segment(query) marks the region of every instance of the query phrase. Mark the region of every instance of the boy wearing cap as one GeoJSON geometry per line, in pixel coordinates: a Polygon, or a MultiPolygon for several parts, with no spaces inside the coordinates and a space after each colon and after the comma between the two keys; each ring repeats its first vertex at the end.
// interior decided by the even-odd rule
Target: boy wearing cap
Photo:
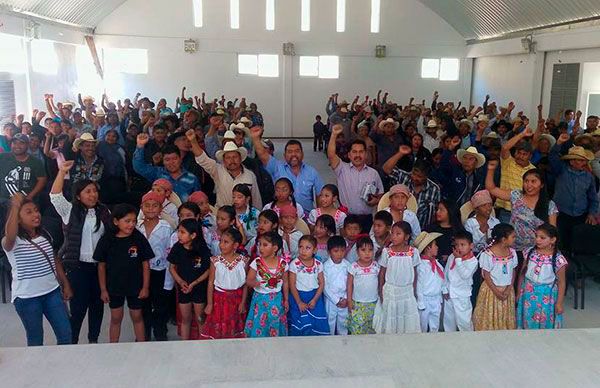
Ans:
{"type": "Polygon", "coordinates": [[[453,253],[448,258],[445,270],[445,280],[443,286],[444,308],[444,315],[443,319],[444,331],[473,331],[471,297],[473,281],[473,276],[478,267],[478,261],[473,254],[473,244],[472,235],[466,231],[458,231],[454,237],[454,246],[453,253]]]}
{"type": "Polygon", "coordinates": [[[414,241],[414,245],[419,251],[421,258],[421,265],[417,265],[417,277],[416,296],[420,319],[421,329],[422,333],[431,332],[438,332],[442,302],[442,288],[444,281],[444,267],[437,261],[438,251],[438,247],[435,240],[441,236],[441,233],[435,233],[421,232],[414,241]]]}

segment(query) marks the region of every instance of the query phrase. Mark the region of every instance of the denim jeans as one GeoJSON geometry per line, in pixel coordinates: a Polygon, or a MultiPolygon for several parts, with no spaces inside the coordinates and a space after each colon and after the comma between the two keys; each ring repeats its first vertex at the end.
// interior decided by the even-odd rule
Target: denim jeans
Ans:
{"type": "Polygon", "coordinates": [[[44,337],[43,328],[43,317],[45,316],[49,322],[55,334],[58,345],[71,344],[71,328],[66,308],[59,287],[53,291],[47,294],[31,298],[16,298],[14,302],[15,308],[24,326],[26,333],[28,346],[42,346],[44,337]]]}

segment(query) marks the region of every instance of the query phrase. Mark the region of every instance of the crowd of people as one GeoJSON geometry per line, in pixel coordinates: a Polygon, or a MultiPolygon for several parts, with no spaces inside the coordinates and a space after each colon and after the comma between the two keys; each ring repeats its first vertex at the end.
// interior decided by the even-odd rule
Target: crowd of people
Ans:
{"type": "Polygon", "coordinates": [[[3,126],[0,142],[0,201],[4,236],[1,243],[12,270],[12,300],[25,329],[28,345],[43,345],[42,316],[50,322],[59,344],[78,344],[83,321],[88,315],[88,343],[98,343],[106,303],[110,308],[109,341],[118,343],[126,302],[137,341],[167,340],[168,322],[173,319],[183,340],[252,337],[320,335],[557,328],[563,325],[566,272],[574,225],[597,223],[600,134],[597,117],[589,116],[583,129],[580,112],[559,112],[556,118],[543,119],[540,105],[535,129],[512,102],[501,108],[487,96],[480,108],[440,101],[437,91],[431,103],[399,105],[380,91],[375,99],[357,97],[350,103],[330,95],[326,105],[326,120],[316,116],[313,151],[325,151],[338,183],[325,185],[317,169],[305,163],[301,141],[287,140],[281,160],[274,156],[274,143],[264,137],[264,122],[256,104],[233,100],[186,96],[185,87],[172,110],[163,97],[156,103],[140,95],[114,103],[103,95],[98,105],[92,96],[79,96],[78,103],[55,102],[52,94],[45,95],[46,112],[34,111],[28,123],[22,114],[3,126]]]}

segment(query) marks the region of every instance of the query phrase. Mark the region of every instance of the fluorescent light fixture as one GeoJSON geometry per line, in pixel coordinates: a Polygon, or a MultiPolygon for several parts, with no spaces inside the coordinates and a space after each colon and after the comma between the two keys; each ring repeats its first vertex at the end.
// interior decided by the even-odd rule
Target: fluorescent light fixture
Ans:
{"type": "Polygon", "coordinates": [[[266,30],[273,31],[275,28],[275,0],[266,0],[266,30]]]}
{"type": "Polygon", "coordinates": [[[239,0],[230,0],[230,25],[231,29],[239,29],[240,27],[240,9],[239,0]]]}
{"type": "Polygon", "coordinates": [[[337,0],[336,23],[336,31],[339,32],[343,32],[345,31],[346,13],[346,0],[337,0]]]}
{"type": "Polygon", "coordinates": [[[371,33],[379,33],[380,29],[380,16],[381,0],[371,0],[371,33]]]}
{"type": "Polygon", "coordinates": [[[193,4],[194,26],[196,27],[203,27],[203,0],[193,0],[193,4]]]}
{"type": "Polygon", "coordinates": [[[301,0],[301,31],[310,31],[310,24],[311,8],[310,10],[311,4],[311,0],[301,0]]]}

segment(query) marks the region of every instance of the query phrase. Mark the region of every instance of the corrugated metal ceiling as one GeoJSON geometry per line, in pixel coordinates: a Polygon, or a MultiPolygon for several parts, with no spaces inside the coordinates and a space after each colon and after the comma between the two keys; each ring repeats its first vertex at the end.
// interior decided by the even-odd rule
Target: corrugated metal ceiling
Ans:
{"type": "Polygon", "coordinates": [[[118,7],[127,0],[103,0],[99,1],[91,0],[0,0],[0,5],[3,5],[14,11],[33,15],[78,26],[93,28],[97,26],[101,20],[107,16],[118,7]]]}
{"type": "Polygon", "coordinates": [[[515,32],[585,20],[600,17],[600,0],[418,0],[431,9],[444,19],[463,36],[468,40],[478,40],[498,37],[515,32]]]}

